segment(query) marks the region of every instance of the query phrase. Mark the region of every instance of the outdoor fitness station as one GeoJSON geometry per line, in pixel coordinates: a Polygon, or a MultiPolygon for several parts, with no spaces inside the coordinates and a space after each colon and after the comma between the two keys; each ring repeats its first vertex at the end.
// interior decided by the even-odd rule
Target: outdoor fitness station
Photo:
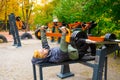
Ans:
{"type": "MultiPolygon", "coordinates": [[[[21,20],[19,21],[16,22],[16,18],[18,17],[15,17],[14,13],[10,13],[12,14],[8,15],[9,29],[9,34],[5,34],[8,35],[12,35],[14,42],[13,41],[13,46],[17,46],[18,47],[23,46],[21,44],[21,40],[24,39],[32,39],[32,35],[29,33],[25,32],[21,35],[19,35],[19,30],[25,30],[26,29],[24,24],[23,26],[23,23],[21,20]],[[21,22],[22,24],[20,24],[20,22],[21,21],[21,22]],[[20,29],[18,27],[19,25],[20,29]],[[18,22],[18,26],[17,24],[18,22]],[[24,27],[24,28],[23,29],[23,27],[24,27]]],[[[8,42],[7,38],[4,34],[0,34],[0,43],[3,43],[8,42]]]]}
{"type": "Polygon", "coordinates": [[[118,43],[120,43],[120,40],[118,40],[116,39],[116,35],[111,33],[108,33],[103,36],[105,37],[98,37],[92,36],[83,31],[74,31],[70,36],[70,44],[75,48],[79,49],[79,48],[84,46],[85,43],[90,44],[92,44],[98,47],[93,47],[91,50],[95,51],[95,56],[91,56],[85,55],[82,59],[73,61],[74,60],[68,61],[67,61],[59,63],[47,63],[33,64],[33,72],[34,80],[37,80],[36,67],[37,65],[39,68],[39,76],[40,76],[39,80],[44,80],[43,77],[44,74],[43,73],[42,69],[45,67],[56,66],[61,65],[61,72],[57,74],[58,77],[62,79],[65,78],[70,77],[75,75],[70,71],[70,69],[69,65],[72,64],[79,63],[92,68],[93,70],[92,80],[107,80],[107,60],[108,60],[107,58],[109,54],[111,54],[117,50],[119,50],[119,46],[118,43]],[[90,62],[92,61],[93,63],[90,62]]]}
{"type": "Polygon", "coordinates": [[[10,32],[12,35],[14,40],[13,45],[13,46],[17,45],[15,46],[20,47],[23,45],[21,45],[21,41],[19,35],[18,29],[17,29],[15,16],[12,12],[8,17],[9,17],[10,30],[10,32]]]}
{"type": "Polygon", "coordinates": [[[26,39],[24,38],[31,39],[32,39],[32,35],[28,33],[25,32],[25,33],[20,36],[19,34],[19,30],[16,23],[16,18],[14,14],[15,13],[11,13],[8,17],[9,18],[10,30],[9,29],[10,33],[11,34],[12,34],[14,42],[13,41],[13,46],[21,47],[22,46],[21,41],[21,39],[26,39]]]}

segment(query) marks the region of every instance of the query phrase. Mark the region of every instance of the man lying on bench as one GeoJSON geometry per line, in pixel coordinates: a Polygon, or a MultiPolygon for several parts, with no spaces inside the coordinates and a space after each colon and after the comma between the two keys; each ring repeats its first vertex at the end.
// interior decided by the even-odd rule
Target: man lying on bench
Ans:
{"type": "MultiPolygon", "coordinates": [[[[64,26],[60,28],[62,32],[62,35],[60,45],[59,47],[50,48],[50,45],[49,47],[48,42],[46,36],[46,31],[45,26],[41,26],[40,28],[41,36],[42,48],[38,50],[35,50],[34,53],[32,61],[33,64],[37,64],[47,62],[52,62],[56,63],[61,62],[68,60],[74,60],[81,59],[87,52],[88,46],[84,46],[78,50],[74,48],[68,43],[65,41],[65,37],[67,33],[67,30],[65,26],[64,26]]],[[[87,45],[89,44],[84,43],[87,45]]]]}

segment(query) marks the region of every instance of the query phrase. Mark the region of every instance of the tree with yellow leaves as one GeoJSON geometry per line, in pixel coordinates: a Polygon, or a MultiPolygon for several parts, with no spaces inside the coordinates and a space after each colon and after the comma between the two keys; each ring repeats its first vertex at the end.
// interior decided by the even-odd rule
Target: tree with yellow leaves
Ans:
{"type": "Polygon", "coordinates": [[[17,0],[0,0],[0,20],[4,22],[2,23],[5,25],[1,26],[0,27],[5,27],[6,31],[7,29],[7,25],[8,15],[11,13],[15,13],[17,16],[19,12],[19,6],[17,2],[17,0]]]}

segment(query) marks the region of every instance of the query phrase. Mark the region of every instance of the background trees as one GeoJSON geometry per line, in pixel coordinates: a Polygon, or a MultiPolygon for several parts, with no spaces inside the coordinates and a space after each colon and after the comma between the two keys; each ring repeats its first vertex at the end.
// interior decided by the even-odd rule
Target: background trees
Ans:
{"type": "Polygon", "coordinates": [[[0,20],[2,25],[0,25],[0,29],[1,29],[5,28],[3,29],[7,30],[7,23],[8,17],[7,19],[8,16],[11,12],[16,13],[17,16],[19,8],[17,1],[16,3],[16,0],[0,0],[0,20]]]}
{"type": "MultiPolygon", "coordinates": [[[[32,28],[33,26],[46,24],[53,21],[53,17],[56,15],[60,22],[71,23],[78,21],[84,22],[93,21],[97,22],[98,23],[97,27],[91,32],[95,35],[103,35],[108,32],[118,33],[117,34],[117,36],[120,37],[119,35],[120,35],[119,27],[120,25],[120,18],[119,14],[120,10],[120,0],[4,0],[0,0],[0,19],[2,22],[3,20],[6,25],[8,17],[7,16],[12,12],[17,16],[19,15],[22,19],[22,20],[26,22],[26,26],[30,27],[32,28]],[[41,3],[39,2],[41,1],[41,3]]],[[[0,27],[1,29],[1,25],[0,27]]]]}
{"type": "Polygon", "coordinates": [[[120,1],[118,0],[111,0],[113,1],[109,0],[73,0],[75,1],[67,0],[60,0],[60,2],[59,6],[56,7],[54,11],[57,16],[58,16],[61,21],[65,21],[66,23],[77,22],[75,21],[87,22],[92,20],[93,21],[97,22],[98,24],[96,28],[92,31],[94,35],[104,35],[106,33],[110,32],[117,33],[117,36],[120,37],[119,35],[120,35],[119,27],[120,25],[120,18],[119,14],[120,10],[119,9],[120,5],[120,1]]]}
{"type": "Polygon", "coordinates": [[[21,10],[23,19],[25,23],[26,29],[27,32],[30,28],[29,29],[30,24],[28,23],[30,23],[30,19],[33,8],[34,4],[34,1],[33,3],[34,0],[21,0],[19,4],[21,5],[21,10]]]}

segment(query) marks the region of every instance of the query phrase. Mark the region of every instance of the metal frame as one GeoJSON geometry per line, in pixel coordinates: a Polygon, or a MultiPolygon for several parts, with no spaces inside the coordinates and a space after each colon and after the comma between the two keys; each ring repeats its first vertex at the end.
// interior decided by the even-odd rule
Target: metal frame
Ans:
{"type": "Polygon", "coordinates": [[[14,13],[12,13],[8,16],[9,18],[10,30],[10,32],[13,36],[14,42],[13,46],[21,47],[22,45],[21,46],[21,41],[19,35],[18,29],[17,28],[16,21],[14,13]]]}
{"type": "MultiPolygon", "coordinates": [[[[113,46],[105,47],[104,45],[101,49],[97,49],[95,58],[94,62],[95,60],[95,63],[89,63],[89,59],[88,61],[77,61],[73,63],[80,63],[90,67],[93,68],[93,73],[92,80],[103,80],[103,71],[104,73],[104,80],[107,80],[107,55],[110,54],[119,49],[119,48],[118,44],[116,44],[113,46]]],[[[39,67],[40,79],[41,80],[43,80],[43,73],[42,68],[45,67],[53,66],[62,65],[61,70],[61,71],[57,76],[63,79],[64,78],[72,76],[74,76],[74,74],[70,72],[69,65],[70,64],[72,63],[72,61],[70,62],[65,63],[65,62],[57,64],[46,64],[48,63],[38,64],[33,64],[33,70],[34,80],[37,80],[36,73],[36,67],[35,66],[37,65],[39,67]]]]}

